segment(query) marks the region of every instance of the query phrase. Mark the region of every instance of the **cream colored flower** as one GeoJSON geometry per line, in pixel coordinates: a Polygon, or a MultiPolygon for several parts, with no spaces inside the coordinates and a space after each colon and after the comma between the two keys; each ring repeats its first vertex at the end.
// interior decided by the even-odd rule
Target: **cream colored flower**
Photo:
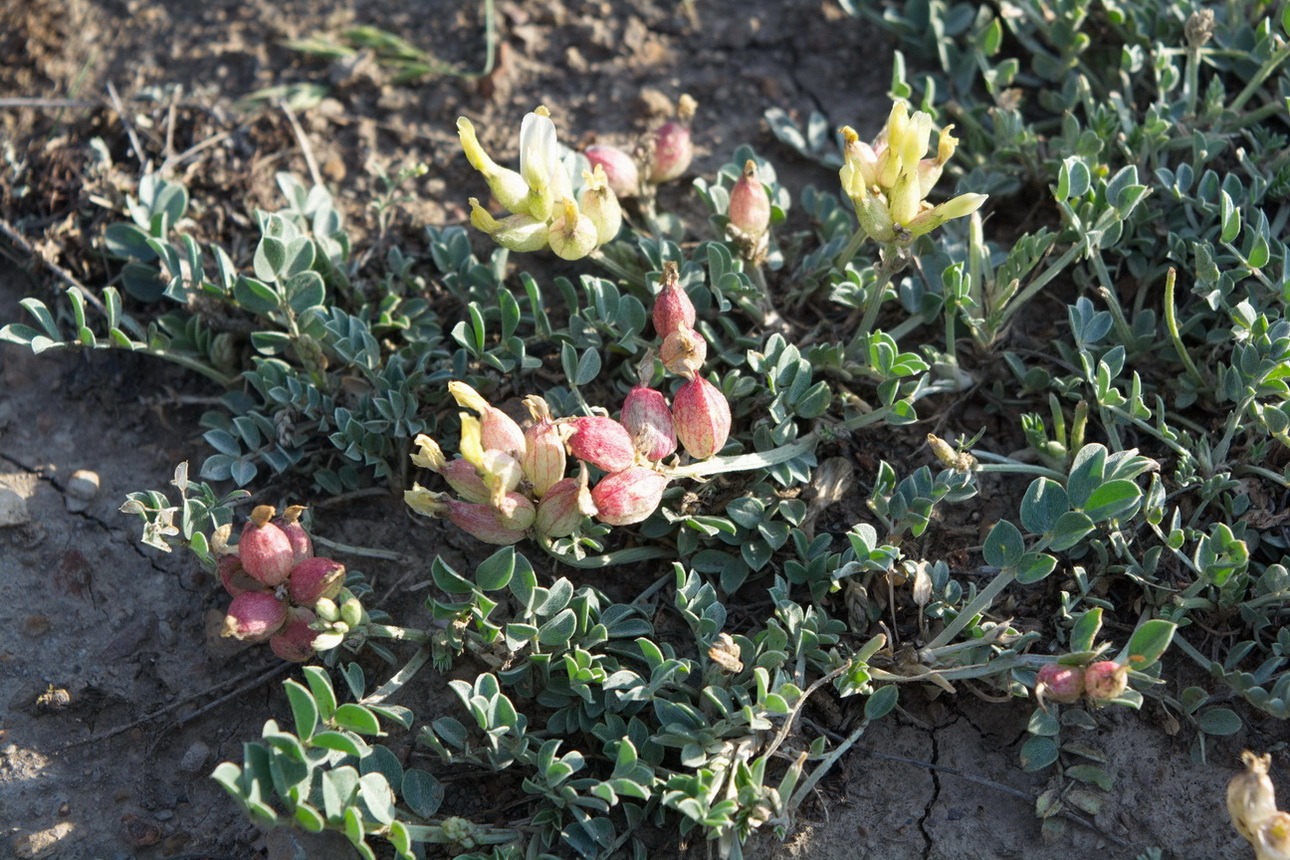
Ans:
{"type": "Polygon", "coordinates": [[[983,204],[988,195],[966,193],[934,206],[925,199],[940,176],[944,165],[954,153],[958,140],[950,134],[952,126],[941,131],[935,158],[928,158],[932,123],[931,116],[921,110],[910,114],[905,101],[897,100],[893,105],[885,127],[873,145],[863,143],[853,129],[844,126],[844,163],[839,175],[843,190],[852,200],[861,226],[869,236],[880,243],[905,245],[949,220],[970,214],[983,204]]]}

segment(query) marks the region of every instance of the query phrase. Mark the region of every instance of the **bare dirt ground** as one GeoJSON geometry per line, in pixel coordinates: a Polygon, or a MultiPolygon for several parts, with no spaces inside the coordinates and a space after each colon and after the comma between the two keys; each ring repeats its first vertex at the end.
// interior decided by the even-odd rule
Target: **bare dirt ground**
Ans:
{"type": "MultiPolygon", "coordinates": [[[[212,0],[10,0],[0,6],[0,97],[46,98],[48,104],[0,108],[0,144],[6,148],[0,214],[17,235],[0,244],[0,323],[21,320],[18,299],[60,287],[55,269],[94,288],[111,275],[92,241],[111,214],[103,206],[138,178],[144,162],[167,162],[193,193],[196,228],[246,258],[249,208],[278,206],[273,173],[311,169],[284,112],[273,107],[238,110],[234,101],[261,87],[304,82],[327,84],[328,97],[300,115],[314,164],[345,208],[357,247],[422,249],[424,225],[462,222],[466,195],[479,191],[456,144],[455,117],[472,116],[491,150],[514,157],[513,129],[523,112],[545,102],[567,136],[625,142],[670,101],[687,91],[700,101],[695,175],[710,173],[743,141],[772,156],[791,191],[834,179],[776,144],[760,116],[771,105],[876,130],[885,114],[890,51],[888,41],[825,0],[554,0],[498,3],[501,49],[497,71],[479,82],[444,75],[401,86],[369,58],[329,63],[284,49],[282,41],[366,23],[392,31],[461,70],[483,63],[481,3],[212,0]],[[431,169],[383,235],[369,204],[379,175],[418,161],[431,169]]],[[[183,372],[122,353],[37,357],[10,346],[0,351],[0,486],[24,500],[27,521],[0,531],[0,854],[70,858],[346,858],[344,843],[252,828],[207,774],[287,710],[278,681],[290,670],[262,649],[233,651],[215,635],[223,593],[191,560],[140,547],[135,521],[116,512],[126,491],[164,487],[177,463],[206,456],[196,420],[210,391],[183,372]],[[98,493],[78,502],[72,476],[79,469],[98,474],[98,493]]],[[[1175,858],[1246,857],[1224,814],[1223,789],[1241,748],[1285,743],[1285,726],[1252,718],[1251,729],[1210,746],[1210,764],[1192,763],[1188,730],[1169,735],[1155,710],[1105,714],[1083,740],[1103,751],[1115,783],[1091,829],[1073,825],[1053,844],[1043,842],[1033,800],[1047,783],[1016,766],[1027,711],[963,696],[913,702],[866,735],[866,747],[888,758],[856,752],[825,781],[786,845],[760,836],[749,849],[757,858],[1131,858],[1156,845],[1175,858]]],[[[443,529],[409,530],[395,498],[318,510],[317,534],[352,544],[385,547],[422,560],[469,545],[443,529]]],[[[363,563],[381,595],[419,574],[416,566],[363,563]]],[[[438,677],[406,701],[423,718],[451,705],[438,677]]],[[[460,785],[457,806],[484,809],[496,802],[460,785]]],[[[413,624],[421,595],[386,607],[413,624]]],[[[677,854],[660,839],[659,857],[677,854]]]]}

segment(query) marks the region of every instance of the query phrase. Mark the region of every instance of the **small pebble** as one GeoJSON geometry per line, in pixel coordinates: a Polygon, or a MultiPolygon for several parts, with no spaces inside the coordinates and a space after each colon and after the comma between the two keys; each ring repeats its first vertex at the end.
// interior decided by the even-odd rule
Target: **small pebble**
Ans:
{"type": "Polygon", "coordinates": [[[75,472],[68,481],[65,492],[65,503],[68,510],[72,512],[80,512],[86,510],[91,502],[98,494],[100,487],[100,480],[98,474],[93,471],[83,469],[75,472]]]}
{"type": "Polygon", "coordinates": [[[210,748],[203,742],[198,740],[191,745],[182,756],[179,766],[182,771],[195,774],[203,769],[210,755],[210,748]]]}
{"type": "Polygon", "coordinates": [[[59,842],[70,835],[75,826],[70,822],[61,822],[43,831],[20,835],[11,842],[15,856],[24,860],[30,860],[51,856],[59,846],[59,842]]]}
{"type": "Polygon", "coordinates": [[[8,488],[0,487],[0,527],[6,527],[24,525],[30,521],[30,516],[25,499],[16,492],[8,488]]]}

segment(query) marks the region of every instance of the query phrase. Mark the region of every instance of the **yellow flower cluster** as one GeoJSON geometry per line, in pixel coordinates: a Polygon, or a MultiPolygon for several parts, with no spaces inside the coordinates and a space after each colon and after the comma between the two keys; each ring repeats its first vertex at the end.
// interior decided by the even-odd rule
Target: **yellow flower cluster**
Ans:
{"type": "Polygon", "coordinates": [[[840,171],[842,188],[852,201],[861,225],[869,237],[881,243],[906,245],[951,219],[968,215],[983,205],[988,195],[968,193],[934,206],[925,199],[941,175],[944,165],[953,154],[959,141],[950,134],[952,125],[941,131],[935,158],[927,158],[933,119],[922,110],[909,114],[906,101],[896,100],[883,131],[873,145],[862,142],[851,127],[843,127],[845,164],[840,171]]]}
{"type": "Polygon", "coordinates": [[[464,151],[471,165],[483,175],[497,201],[512,214],[498,220],[474,198],[470,198],[472,224],[507,249],[520,252],[537,251],[548,247],[562,259],[578,260],[615,237],[622,224],[621,208],[602,167],[598,165],[591,171],[583,171],[584,186],[575,199],[572,178],[561,160],[554,125],[546,108],[540,106],[523,118],[520,133],[520,171],[500,167],[481,147],[473,124],[463,116],[456,123],[464,151]]]}

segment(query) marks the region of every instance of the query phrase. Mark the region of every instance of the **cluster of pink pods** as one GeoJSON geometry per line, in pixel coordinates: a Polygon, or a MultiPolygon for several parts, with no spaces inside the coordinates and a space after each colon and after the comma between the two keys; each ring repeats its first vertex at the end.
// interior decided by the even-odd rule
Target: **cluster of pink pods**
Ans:
{"type": "Polygon", "coordinates": [[[461,458],[449,460],[434,440],[418,435],[419,452],[411,455],[415,465],[440,473],[455,493],[434,493],[418,485],[404,495],[408,505],[423,515],[444,517],[483,542],[510,545],[533,533],[546,539],[570,536],[588,516],[614,526],[641,523],[657,509],[670,479],[662,462],[682,447],[693,460],[707,459],[721,450],[729,436],[732,415],[726,397],[699,372],[706,355],[706,342],[695,329],[695,308],[680,286],[676,263],[667,263],[653,313],[664,367],[685,379],[669,407],[666,395],[648,385],[655,364],[651,356],[643,364],[640,380],[627,395],[618,421],[603,414],[554,420],[545,401],[536,395],[524,398],[533,420],[525,427],[461,381],[448,384],[459,405],[472,411],[462,413],[461,458]],[[568,477],[569,456],[578,463],[578,477],[568,477]],[[592,487],[590,483],[591,466],[605,474],[592,487]]]}
{"type": "Polygon", "coordinates": [[[284,659],[296,662],[306,661],[314,654],[313,641],[317,634],[310,626],[317,619],[312,609],[320,598],[333,598],[340,591],[345,577],[345,566],[333,560],[314,556],[311,539],[298,520],[304,507],[291,505],[277,520],[273,506],[258,506],[253,511],[234,552],[220,557],[218,569],[224,587],[233,598],[225,619],[222,634],[246,642],[268,642],[275,653],[284,659]]]}

